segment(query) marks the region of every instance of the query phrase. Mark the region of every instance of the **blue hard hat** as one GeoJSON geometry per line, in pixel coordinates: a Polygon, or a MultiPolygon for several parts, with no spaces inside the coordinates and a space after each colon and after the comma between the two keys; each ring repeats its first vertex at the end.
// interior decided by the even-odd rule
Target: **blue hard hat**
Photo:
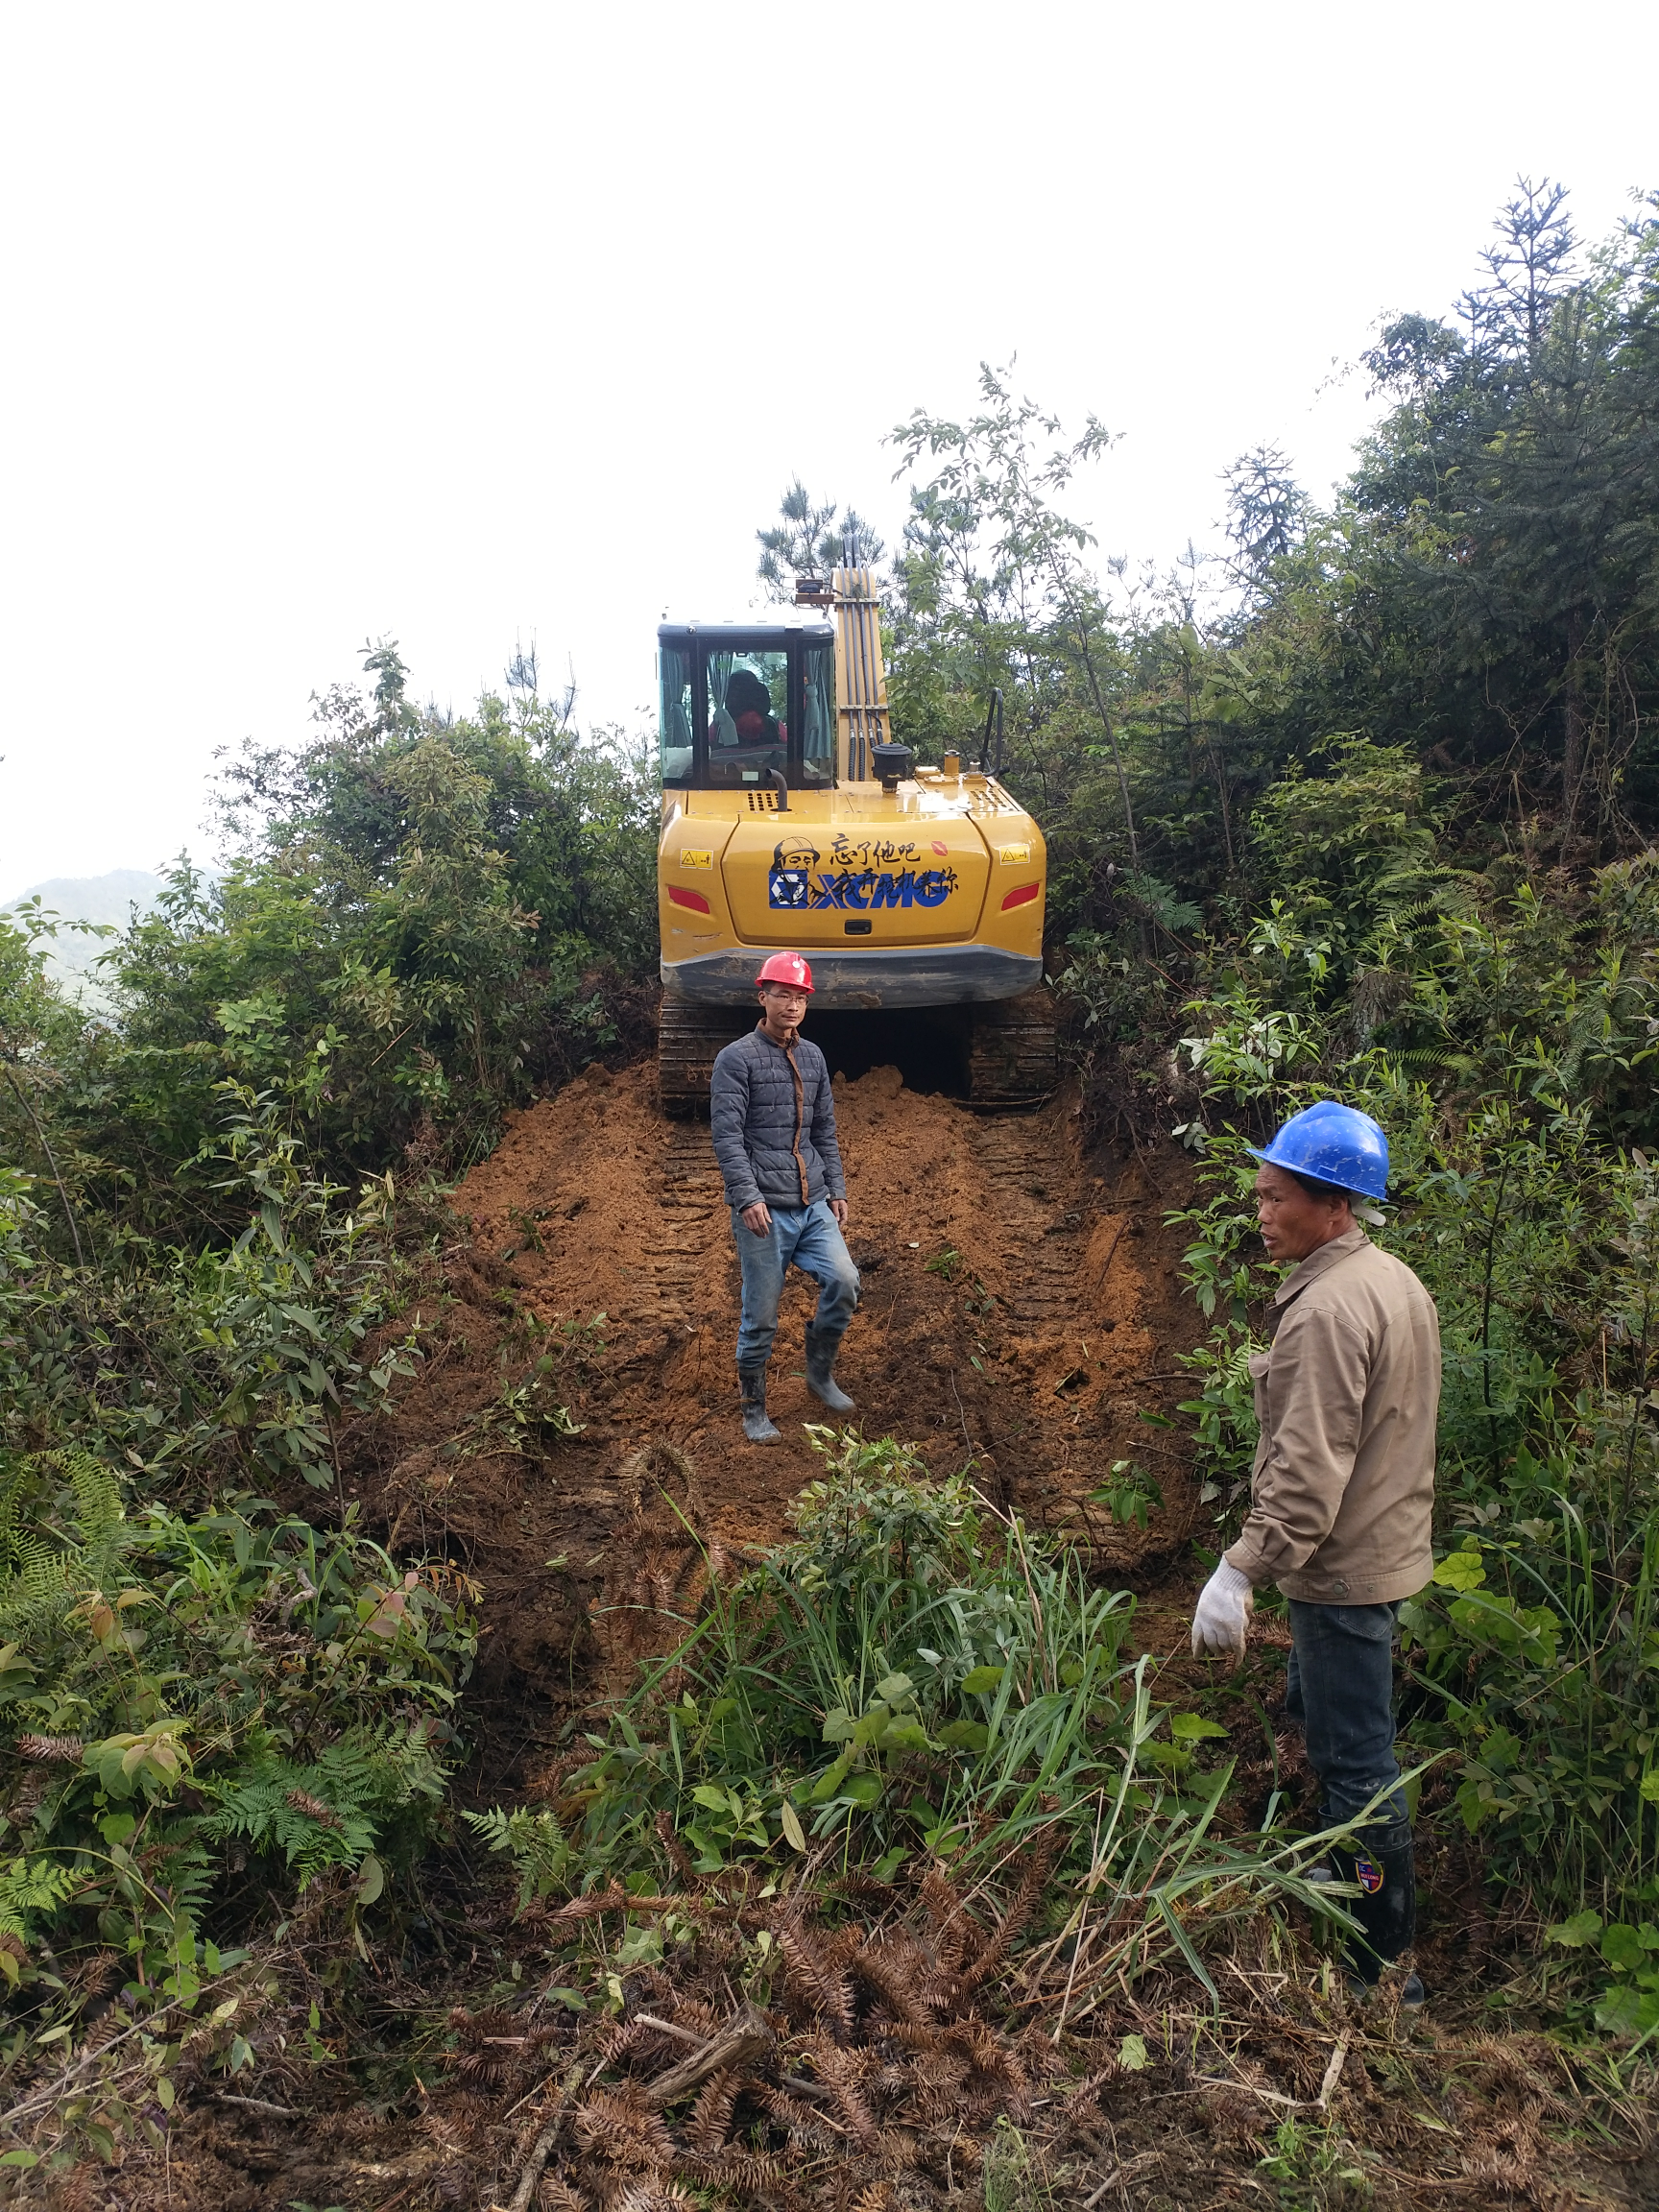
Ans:
{"type": "Polygon", "coordinates": [[[1388,1173],[1388,1146],[1382,1128],[1370,1117],[1333,1099],[1316,1103],[1290,1118],[1265,1148],[1246,1147],[1261,1161],[1379,1200],[1385,1194],[1388,1173]]]}

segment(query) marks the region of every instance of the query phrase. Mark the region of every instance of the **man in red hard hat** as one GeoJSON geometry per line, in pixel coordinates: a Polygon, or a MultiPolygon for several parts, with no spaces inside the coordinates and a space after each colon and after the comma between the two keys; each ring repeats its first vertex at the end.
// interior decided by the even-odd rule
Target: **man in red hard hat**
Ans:
{"type": "Polygon", "coordinates": [[[792,1263],[819,1283],[821,1296],[805,1342],[808,1388],[834,1413],[851,1412],[854,1403],[832,1379],[835,1354],[858,1298],[860,1284],[842,1234],[848,1212],[829,1071],[822,1051],[798,1034],[813,986],[809,965],[796,952],[770,955],[757,977],[762,1018],[753,1032],[721,1050],[713,1067],[710,1101],[713,1142],[732,1214],[742,1276],[742,1309],[737,1346],[743,1429],[749,1442],[768,1445],[781,1437],[766,1409],[766,1378],[785,1273],[792,1263]]]}

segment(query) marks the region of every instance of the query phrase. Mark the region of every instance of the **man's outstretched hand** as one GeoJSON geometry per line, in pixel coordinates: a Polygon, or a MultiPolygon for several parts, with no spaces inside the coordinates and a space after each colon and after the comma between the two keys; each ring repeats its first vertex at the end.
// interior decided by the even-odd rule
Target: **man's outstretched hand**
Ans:
{"type": "Polygon", "coordinates": [[[1200,1594],[1192,1621],[1191,1647],[1193,1654],[1218,1655],[1234,1651],[1243,1654],[1246,1631],[1254,1601],[1253,1586],[1247,1577],[1222,1559],[1200,1594]]]}

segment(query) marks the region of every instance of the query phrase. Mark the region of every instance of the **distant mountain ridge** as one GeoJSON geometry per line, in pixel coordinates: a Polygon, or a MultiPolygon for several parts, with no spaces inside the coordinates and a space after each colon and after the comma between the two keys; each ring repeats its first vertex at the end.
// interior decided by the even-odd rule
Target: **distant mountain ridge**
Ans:
{"type": "Polygon", "coordinates": [[[165,879],[152,873],[133,869],[117,869],[98,877],[79,878],[61,878],[38,881],[6,901],[0,910],[9,912],[24,900],[37,897],[63,919],[127,926],[132,904],[146,912],[165,888],[165,879]]]}
{"type": "MultiPolygon", "coordinates": [[[[166,887],[165,879],[150,872],[119,868],[98,877],[81,878],[60,878],[37,881],[0,905],[0,914],[10,916],[23,901],[38,897],[44,907],[63,921],[111,925],[119,931],[128,927],[135,908],[140,915],[150,910],[166,887]]],[[[108,938],[64,929],[43,947],[49,973],[76,996],[83,985],[96,991],[97,983],[90,974],[94,961],[111,945],[108,938]]]]}

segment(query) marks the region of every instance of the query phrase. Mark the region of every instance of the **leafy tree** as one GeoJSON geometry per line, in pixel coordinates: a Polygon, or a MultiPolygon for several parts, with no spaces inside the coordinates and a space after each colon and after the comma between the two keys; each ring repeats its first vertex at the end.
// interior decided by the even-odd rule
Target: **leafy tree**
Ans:
{"type": "MultiPolygon", "coordinates": [[[[925,458],[937,465],[926,484],[913,487],[902,566],[907,593],[935,637],[965,651],[989,709],[992,689],[1015,686],[1022,706],[1029,763],[1040,783],[1052,783],[1055,747],[1043,733],[1062,700],[1087,719],[1090,740],[1113,760],[1129,865],[1141,866],[1133,797],[1118,729],[1118,655],[1099,587],[1081,558],[1093,537],[1052,504],[1081,468],[1108,450],[1112,437],[1092,415],[1080,440],[1066,444],[1060,422],[1028,398],[1015,398],[1003,373],[982,363],[979,381],[985,411],[962,424],[918,411],[892,434],[903,453],[901,474],[914,471],[925,458]]],[[[1055,734],[1065,745],[1075,712],[1063,716],[1055,734]]]]}
{"type": "Polygon", "coordinates": [[[784,603],[793,600],[796,577],[805,573],[825,577],[838,565],[874,566],[886,551],[883,541],[851,505],[842,512],[838,522],[836,502],[816,503],[797,476],[780,500],[780,522],[756,534],[761,549],[756,571],[771,598],[784,603]]]}
{"type": "Polygon", "coordinates": [[[1351,489],[1352,552],[1382,626],[1417,646],[1417,728],[1491,784],[1520,776],[1554,798],[1560,838],[1615,836],[1634,784],[1645,793],[1653,769],[1646,731],[1659,670],[1659,640],[1649,582],[1659,551],[1659,368],[1650,344],[1659,234],[1650,217],[1585,266],[1573,236],[1561,186],[1522,183],[1485,257],[1488,281],[1464,296],[1461,331],[1418,315],[1396,320],[1367,358],[1376,383],[1396,404],[1367,446],[1351,489]]]}

